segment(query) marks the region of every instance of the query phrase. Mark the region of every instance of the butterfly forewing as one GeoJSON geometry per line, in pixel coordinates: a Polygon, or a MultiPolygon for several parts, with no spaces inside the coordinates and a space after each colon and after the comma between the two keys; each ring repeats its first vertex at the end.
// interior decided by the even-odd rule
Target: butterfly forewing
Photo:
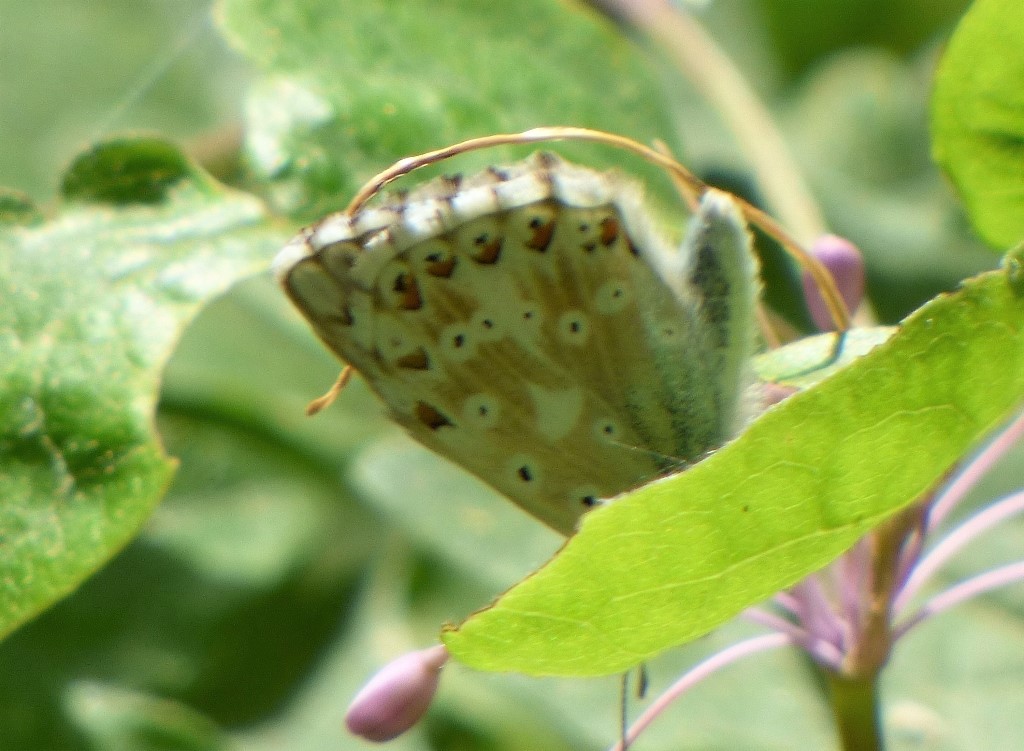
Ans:
{"type": "Polygon", "coordinates": [[[736,301],[744,282],[752,299],[751,262],[701,263],[686,248],[720,242],[749,256],[747,232],[724,198],[698,216],[703,232],[691,231],[682,257],[648,228],[637,188],[618,177],[571,165],[546,153],[510,167],[490,170],[465,180],[441,179],[383,207],[328,218],[293,241],[276,263],[286,291],[329,347],[364,376],[400,424],[425,445],[469,469],[555,529],[569,534],[586,507],[695,459],[724,440],[736,406],[722,392],[736,389],[744,357],[723,355],[718,348],[752,343],[752,311],[736,301]],[[738,307],[736,314],[723,316],[722,308],[738,307]]]}

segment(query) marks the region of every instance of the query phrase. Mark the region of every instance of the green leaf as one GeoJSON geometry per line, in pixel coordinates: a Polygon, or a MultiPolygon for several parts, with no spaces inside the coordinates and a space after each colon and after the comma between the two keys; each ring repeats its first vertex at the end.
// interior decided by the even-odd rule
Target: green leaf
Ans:
{"type": "Polygon", "coordinates": [[[1020,83],[1024,78],[1024,15],[1017,0],[976,0],[962,20],[949,43],[939,69],[933,101],[932,123],[934,157],[954,181],[976,229],[988,243],[1000,248],[1015,244],[1024,238],[1024,91],[1020,83]]]}
{"type": "MultiPolygon", "coordinates": [[[[670,140],[675,132],[658,74],[637,49],[605,19],[579,5],[532,0],[510,3],[480,3],[473,0],[409,0],[399,3],[371,0],[355,3],[317,0],[283,3],[270,0],[220,0],[218,16],[233,45],[269,74],[251,97],[252,126],[246,141],[255,172],[275,182],[271,189],[276,203],[310,217],[339,208],[339,194],[351,195],[361,182],[396,159],[475,136],[547,125],[569,124],[610,130],[642,140],[670,140]]],[[[506,159],[490,151],[467,162],[478,166],[506,159]]]]}
{"type": "Polygon", "coordinates": [[[208,0],[176,0],[172,3],[126,3],[119,0],[94,0],[87,2],[48,7],[54,13],[44,21],[38,6],[4,3],[2,36],[5,61],[0,76],[4,97],[4,114],[0,152],[4,183],[18,188],[43,204],[51,202],[66,166],[82,149],[84,145],[117,132],[154,133],[173,141],[190,142],[207,154],[214,143],[209,136],[237,127],[239,106],[248,70],[210,28],[208,0]],[[117,54],[111,54],[112,40],[120,40],[117,54]]]}
{"type": "Polygon", "coordinates": [[[27,225],[35,223],[41,220],[41,215],[29,197],[18,191],[0,187],[0,224],[20,224],[27,225]]]}
{"type": "Polygon", "coordinates": [[[778,48],[778,54],[790,68],[801,70],[817,58],[828,57],[837,46],[858,49],[874,48],[913,53],[946,25],[953,23],[964,6],[964,0],[931,0],[925,4],[917,0],[859,0],[855,3],[840,2],[818,3],[810,13],[805,0],[761,0],[756,5],[778,48]]]}
{"type": "Polygon", "coordinates": [[[69,201],[109,203],[113,204],[158,203],[166,198],[168,192],[178,183],[186,179],[191,180],[194,188],[204,187],[213,190],[213,183],[191,165],[186,156],[173,144],[157,138],[126,138],[103,142],[77,157],[64,177],[61,191],[64,198],[69,201]]]}
{"type": "MultiPolygon", "coordinates": [[[[5,303],[0,308],[0,614],[1,636],[73,589],[126,543],[162,496],[174,470],[154,433],[153,418],[161,370],[185,324],[201,305],[243,275],[263,267],[281,238],[265,228],[262,204],[249,197],[217,189],[178,154],[176,161],[183,167],[164,201],[120,209],[88,205],[70,208],[48,223],[26,227],[0,227],[0,285],[5,303]]],[[[141,171],[93,169],[78,175],[76,195],[102,195],[109,184],[127,176],[130,184],[141,171]]],[[[147,139],[135,154],[129,141],[118,142],[119,164],[145,163],[155,144],[147,139]]],[[[160,149],[166,158],[173,148],[164,144],[160,149]]]]}
{"type": "Polygon", "coordinates": [[[886,516],[925,494],[966,450],[1018,408],[1024,398],[1024,301],[1005,271],[975,277],[955,294],[939,297],[910,317],[895,336],[818,387],[798,394],[764,414],[737,440],[684,473],[648,485],[587,516],[580,531],[548,566],[507,593],[495,604],[443,636],[455,657],[476,668],[538,674],[589,675],[619,672],[666,649],[699,636],[834,559],[886,516]]]}
{"type": "Polygon", "coordinates": [[[229,747],[227,739],[213,721],[199,713],[175,701],[96,683],[82,683],[71,685],[66,700],[68,710],[95,748],[140,751],[218,751],[229,747]]]}
{"type": "Polygon", "coordinates": [[[851,363],[888,339],[897,330],[893,327],[878,327],[852,329],[841,337],[832,333],[823,334],[807,337],[755,357],[754,368],[759,379],[764,382],[800,389],[811,386],[851,363]]]}

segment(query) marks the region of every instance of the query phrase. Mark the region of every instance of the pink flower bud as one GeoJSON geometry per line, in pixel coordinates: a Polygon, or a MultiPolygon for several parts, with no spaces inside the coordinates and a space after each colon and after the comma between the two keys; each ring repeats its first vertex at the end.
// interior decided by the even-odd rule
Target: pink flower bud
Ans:
{"type": "Polygon", "coordinates": [[[774,383],[766,382],[761,385],[760,395],[761,397],[761,408],[766,409],[771,406],[780,402],[797,392],[797,388],[774,383]]]}
{"type": "MultiPolygon", "coordinates": [[[[836,235],[823,235],[815,241],[810,251],[826,268],[832,275],[838,289],[848,309],[852,312],[860,305],[864,294],[864,264],[860,251],[849,241],[836,235]]],[[[834,323],[812,277],[804,270],[803,283],[805,298],[814,323],[823,331],[830,331],[836,329],[834,323]]]]}
{"type": "Polygon", "coordinates": [[[391,740],[405,732],[418,722],[429,706],[437,689],[441,669],[450,656],[443,644],[409,653],[394,660],[378,671],[360,691],[350,705],[345,720],[348,731],[373,742],[383,742],[391,740]]]}

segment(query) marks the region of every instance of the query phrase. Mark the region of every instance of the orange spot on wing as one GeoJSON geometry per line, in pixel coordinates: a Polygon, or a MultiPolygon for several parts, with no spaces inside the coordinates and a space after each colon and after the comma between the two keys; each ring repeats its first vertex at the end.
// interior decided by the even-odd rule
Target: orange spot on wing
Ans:
{"type": "Polygon", "coordinates": [[[407,369],[418,370],[427,370],[430,366],[428,357],[426,352],[422,347],[412,352],[400,357],[396,360],[396,364],[400,367],[407,369]]]}
{"type": "Polygon", "coordinates": [[[416,403],[415,411],[415,415],[418,420],[432,430],[437,430],[443,427],[453,425],[449,419],[438,410],[425,402],[420,401],[416,403]]]}
{"type": "Polygon", "coordinates": [[[603,219],[600,223],[601,230],[600,235],[600,242],[607,247],[614,243],[618,237],[620,232],[620,225],[618,219],[610,216],[603,219]]]}
{"type": "Polygon", "coordinates": [[[545,252],[550,244],[552,240],[555,228],[555,219],[552,218],[546,222],[535,218],[530,225],[534,235],[524,244],[528,247],[539,252],[545,252]]]}
{"type": "Polygon", "coordinates": [[[473,260],[479,263],[488,265],[496,263],[500,256],[503,243],[503,238],[499,236],[492,239],[486,235],[482,235],[474,242],[479,251],[472,256],[473,260]]]}
{"type": "Polygon", "coordinates": [[[412,276],[407,273],[401,273],[395,278],[393,290],[400,295],[399,302],[399,308],[406,310],[418,310],[422,305],[422,300],[418,286],[412,276]]]}
{"type": "Polygon", "coordinates": [[[454,255],[446,258],[429,258],[426,267],[426,272],[431,276],[443,278],[450,278],[457,263],[457,259],[454,255]]]}

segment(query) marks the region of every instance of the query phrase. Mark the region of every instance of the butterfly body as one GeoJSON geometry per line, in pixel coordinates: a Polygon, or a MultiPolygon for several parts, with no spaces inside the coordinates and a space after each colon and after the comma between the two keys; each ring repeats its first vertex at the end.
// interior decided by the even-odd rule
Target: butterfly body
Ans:
{"type": "Polygon", "coordinates": [[[322,340],[340,357],[360,372],[400,424],[426,446],[466,467],[553,528],[569,534],[587,507],[697,459],[729,438],[738,426],[744,371],[753,349],[756,270],[745,225],[728,195],[709,190],[680,250],[672,247],[650,226],[637,185],[613,173],[600,173],[542,153],[506,168],[494,168],[467,179],[442,178],[352,215],[335,214],[306,229],[283,250],[274,264],[284,288],[322,340]]]}

